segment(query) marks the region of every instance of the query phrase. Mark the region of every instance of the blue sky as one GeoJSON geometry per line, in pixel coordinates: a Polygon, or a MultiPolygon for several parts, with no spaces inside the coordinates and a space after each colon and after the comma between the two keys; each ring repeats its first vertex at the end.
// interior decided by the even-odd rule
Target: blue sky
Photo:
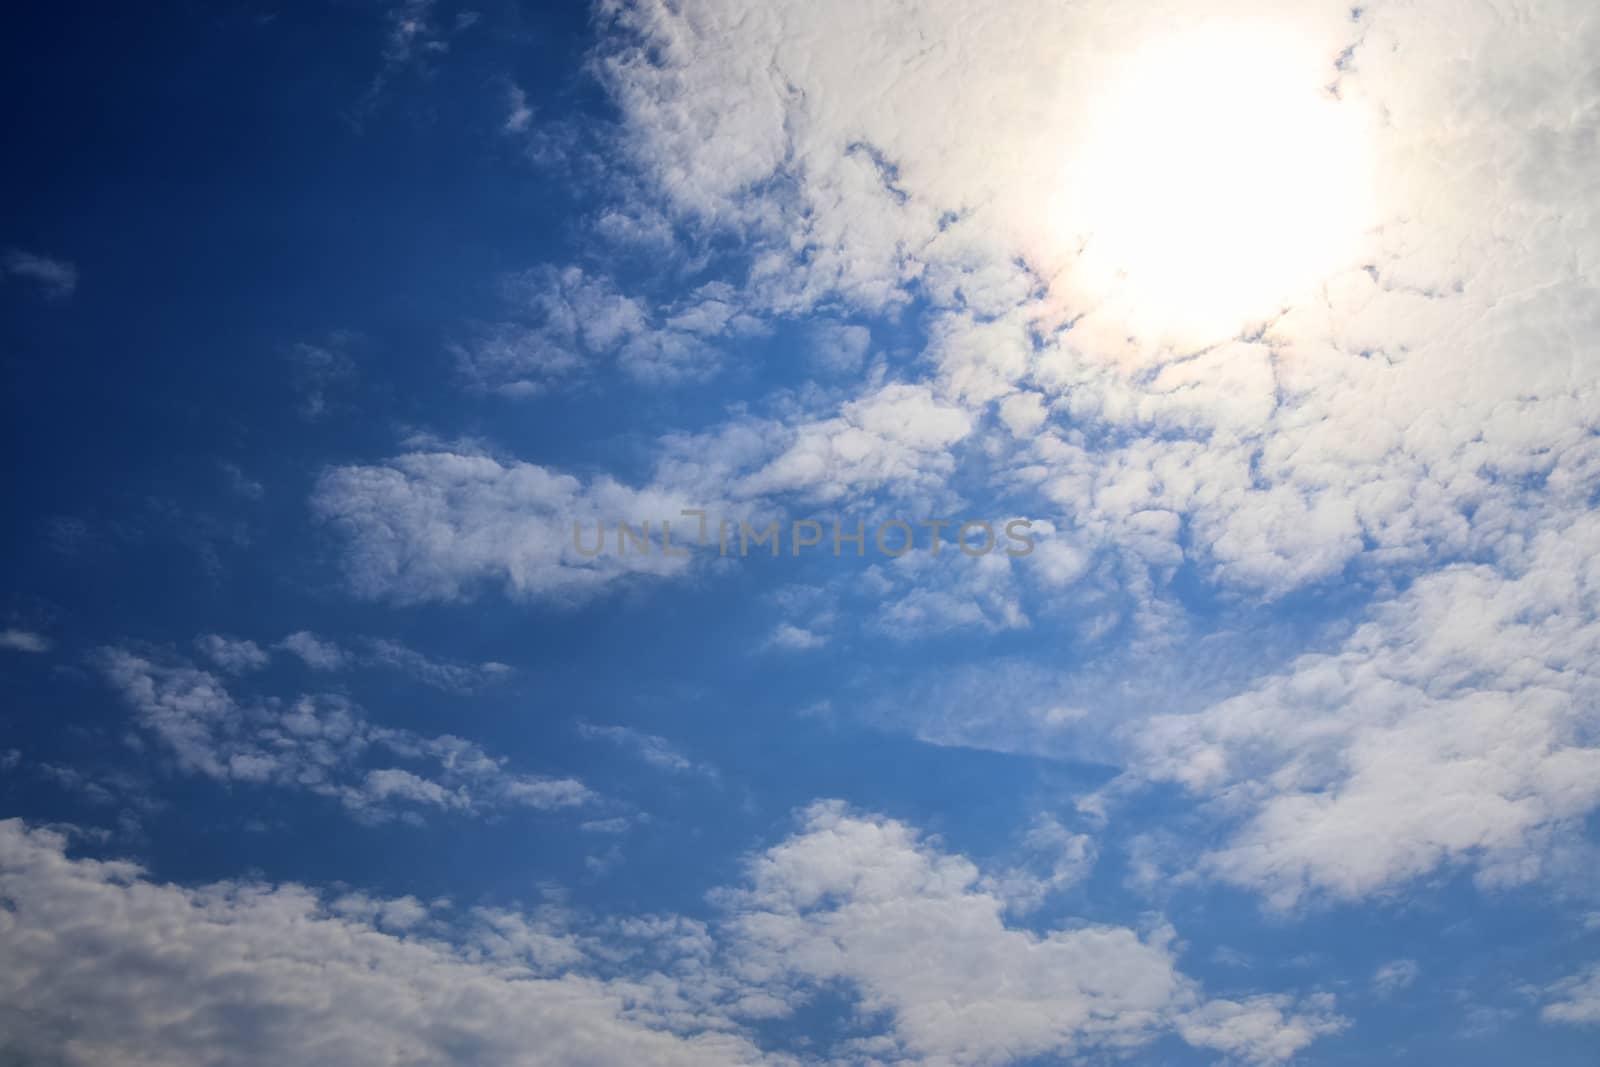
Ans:
{"type": "Polygon", "coordinates": [[[1600,1006],[1600,704],[1600,374],[1593,196],[1600,17],[1576,0],[1527,13],[1496,3],[1024,5],[636,2],[544,6],[351,3],[19,11],[0,45],[8,164],[0,178],[0,329],[8,504],[0,569],[0,1060],[32,1063],[1059,1064],[1592,1063],[1600,1006]],[[733,553],[693,544],[694,512],[733,522],[733,553]],[[737,551],[739,523],[781,530],[780,554],[737,551]],[[962,522],[989,523],[996,548],[970,555],[948,542],[962,522]],[[652,524],[652,552],[618,553],[616,523],[652,524]],[[898,521],[914,547],[891,559],[873,534],[898,521]],[[834,525],[867,531],[862,555],[830,550],[834,525]],[[572,539],[600,522],[608,548],[591,558],[572,539]],[[663,519],[686,555],[660,553],[663,519]]]}

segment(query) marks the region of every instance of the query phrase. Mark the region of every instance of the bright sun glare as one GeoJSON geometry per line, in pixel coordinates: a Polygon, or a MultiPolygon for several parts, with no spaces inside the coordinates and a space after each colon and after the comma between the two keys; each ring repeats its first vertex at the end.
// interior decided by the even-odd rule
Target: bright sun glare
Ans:
{"type": "Polygon", "coordinates": [[[1355,107],[1341,103],[1327,89],[1332,74],[1327,58],[1274,35],[1215,32],[1185,36],[1136,53],[1103,90],[1069,170],[1065,207],[1072,231],[1085,241],[1079,277],[1107,298],[1124,303],[1137,328],[1176,343],[1195,343],[1227,337],[1305,292],[1351,256],[1369,214],[1365,139],[1355,107]]]}

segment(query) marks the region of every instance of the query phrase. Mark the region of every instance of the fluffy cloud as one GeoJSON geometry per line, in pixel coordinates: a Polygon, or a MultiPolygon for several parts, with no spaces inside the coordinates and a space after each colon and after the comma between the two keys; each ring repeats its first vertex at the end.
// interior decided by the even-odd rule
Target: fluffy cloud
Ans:
{"type": "Polygon", "coordinates": [[[634,575],[669,575],[684,572],[689,560],[660,552],[659,523],[706,504],[673,490],[632,489],[605,477],[589,483],[535,464],[500,461],[485,455],[415,451],[381,465],[332,467],[320,479],[312,501],[314,512],[346,537],[345,569],[356,593],[406,602],[464,597],[486,582],[501,582],[517,596],[577,600],[634,575]],[[592,532],[597,521],[605,524],[608,538],[615,536],[617,522],[653,522],[654,551],[621,553],[608,549],[591,558],[577,550],[574,523],[592,532]]]}
{"type": "Polygon", "coordinates": [[[0,823],[0,947],[5,956],[0,1058],[88,1066],[106,1063],[183,1065],[312,1063],[521,1064],[754,1064],[763,1060],[745,1038],[719,1031],[714,1017],[690,1034],[679,1035],[649,1006],[660,998],[647,984],[552,970],[578,953],[564,934],[518,916],[477,913],[461,941],[404,932],[420,922],[414,901],[325,900],[301,886],[235,882],[189,889],[150,881],[132,864],[67,858],[60,834],[27,829],[15,820],[0,823]]]}
{"type": "Polygon", "coordinates": [[[62,1063],[334,1062],[513,1063],[791,1064],[799,1061],[780,1049],[761,1049],[739,1022],[788,1015],[824,984],[845,980],[858,998],[861,1032],[824,1051],[828,1058],[860,1063],[999,1064],[1053,1051],[1130,1050],[1172,1031],[1193,1045],[1251,1062],[1280,1063],[1341,1025],[1326,997],[1208,1000],[1174,966],[1170,930],[1085,926],[1038,935],[1006,926],[1001,899],[980,887],[978,870],[893,821],[852,815],[830,802],[809,809],[800,832],[751,859],[745,884],[720,894],[722,917],[713,925],[670,915],[592,923],[581,916],[478,908],[451,922],[412,898],[386,900],[355,892],[329,899],[303,886],[238,882],[186,888],[155,882],[133,864],[68,857],[61,834],[0,821],[0,945],[9,963],[0,981],[8,1014],[0,1055],[62,1063]]]}
{"type": "MultiPolygon", "coordinates": [[[[733,242],[746,253],[737,290],[719,290],[717,308],[652,309],[579,272],[538,276],[535,327],[586,358],[670,327],[701,337],[734,314],[912,315],[926,346],[911,374],[785,421],[745,418],[702,434],[670,439],[653,487],[638,490],[474,455],[422,453],[326,473],[313,503],[345,535],[350,579],[358,592],[401,600],[461,597],[487,581],[528,597],[576,599],[639,573],[684,573],[687,562],[587,560],[570,553],[565,521],[619,511],[794,500],[834,504],[946,494],[965,463],[1041,507],[1056,532],[1025,567],[973,566],[935,584],[893,581],[913,567],[879,569],[890,618],[925,633],[941,618],[990,629],[1017,628],[1036,616],[1013,570],[1053,589],[1120,580],[1140,637],[1174,632],[1166,584],[1186,564],[1223,595],[1270,600],[1343,577],[1386,597],[1351,636],[1193,714],[1159,716],[1126,739],[1133,779],[1180,782],[1229,828],[1201,869],[1290,907],[1309,897],[1359,899],[1454,863],[1493,885],[1536,878],[1550,840],[1575,830],[1600,801],[1594,733],[1595,575],[1573,548],[1600,535],[1588,516],[1600,476],[1600,297],[1591,272],[1600,233],[1591,203],[1600,105],[1591,59],[1600,42],[1600,16],[1580,0],[1556,0],[1531,19],[1497,3],[1231,3],[1202,15],[1190,5],[1025,5],[987,12],[950,0],[904,8],[843,3],[610,2],[600,65],[651,203],[630,214],[733,242]],[[1374,202],[1354,251],[1267,314],[1200,342],[1150,329],[1137,307],[1089,268],[1087,220],[1053,217],[1092,103],[1118,63],[1150,42],[1201,27],[1287,26],[1342,109],[1366,120],[1374,202]]],[[[822,361],[852,366],[871,339],[830,325],[815,337],[822,361]]],[[[1252,168],[1260,158],[1158,159],[1169,168],[1252,168]]],[[[1077,698],[1036,704],[1041,716],[1083,717],[1077,698]]],[[[923,736],[962,732],[935,722],[923,736]]],[[[1055,718],[1029,736],[1054,737],[1055,718]]]]}
{"type": "MultiPolygon", "coordinates": [[[[722,0],[614,5],[622,36],[607,57],[607,80],[624,110],[635,157],[681,220],[738,235],[753,249],[746,293],[780,311],[844,302],[863,314],[915,306],[927,331],[929,381],[895,386],[951,412],[947,432],[899,482],[934,492],[962,462],[984,460],[1053,507],[1064,585],[1096,558],[1141,564],[1153,577],[1123,571],[1147,629],[1161,627],[1163,585],[1187,562],[1220,591],[1273,598],[1340,578],[1403,588],[1335,651],[1311,656],[1198,714],[1159,717],[1130,742],[1136,775],[1184,783],[1235,831],[1204,863],[1211,875],[1260,889],[1285,908],[1310,895],[1357,899],[1452,863],[1468,865],[1489,885],[1536,878],[1550,839],[1576,830],[1600,800],[1595,716],[1593,571],[1570,546],[1595,540],[1591,501],[1600,477],[1600,302],[1590,266],[1600,233],[1589,206],[1600,126],[1600,88],[1591,75],[1600,17],[1576,0],[1549,5],[1533,20],[1497,3],[1235,3],[1204,13],[1177,3],[1140,7],[1032,5],[985,13],[954,2],[869,10],[843,3],[775,3],[754,14],[722,0]],[[1199,342],[1148,330],[1138,307],[1091,275],[1083,241],[1066,240],[1051,213],[1098,90],[1124,56],[1205,22],[1225,31],[1280,24],[1306,45],[1342,108],[1367,122],[1374,203],[1354,252],[1268,316],[1199,342]],[[992,410],[1006,438],[981,435],[992,410]]],[[[748,483],[752,492],[800,492],[831,500],[886,483],[873,468],[907,453],[892,435],[856,460],[850,445],[871,438],[844,411],[801,427],[792,445],[748,483]]],[[[968,590],[924,588],[888,609],[933,618],[966,612],[975,626],[1027,617],[994,580],[968,590]]],[[[1252,167],[1256,159],[1169,160],[1155,165],[1252,167]]]]}
{"type": "Polygon", "coordinates": [[[415,451],[377,465],[333,467],[323,472],[311,499],[314,513],[344,535],[346,575],[357,594],[403,602],[460,599],[494,583],[523,598],[575,603],[637,577],[683,575],[691,570],[693,553],[678,555],[701,539],[699,520],[684,511],[707,511],[706,546],[717,543],[717,522],[726,519],[735,539],[742,520],[761,531],[785,499],[825,502],[861,501],[881,494],[903,499],[938,493],[955,464],[951,449],[971,432],[974,422],[961,408],[942,402],[925,386],[891,383],[875,387],[844,403],[838,415],[786,425],[776,420],[743,420],[704,434],[663,437],[653,480],[637,489],[603,476],[586,481],[540,465],[500,459],[474,451],[415,451]],[[651,549],[618,550],[619,523],[650,524],[651,549]],[[662,552],[662,521],[672,523],[674,554],[662,552]],[[604,524],[604,541],[597,542],[597,524],[604,524]]]}
{"type": "Polygon", "coordinates": [[[1006,925],[1007,901],[986,886],[979,871],[966,858],[942,852],[900,822],[852,815],[837,803],[821,803],[806,811],[803,831],[751,861],[747,885],[719,898],[734,914],[726,921],[737,972],[774,989],[792,989],[779,999],[791,1001],[841,979],[857,989],[863,1011],[888,1013],[892,1032],[851,1040],[846,1057],[871,1061],[990,1065],[1033,1056],[1134,1048],[1173,1028],[1192,1044],[1267,1063],[1284,1059],[1341,1024],[1320,999],[1295,1011],[1287,997],[1242,1005],[1206,1000],[1174,966],[1171,929],[1159,926],[1144,934],[1126,928],[1088,925],[1039,935],[1006,925]]]}
{"type": "Polygon", "coordinates": [[[358,819],[381,820],[429,809],[470,813],[497,806],[522,806],[549,810],[584,804],[594,797],[577,779],[517,774],[472,742],[450,735],[431,737],[372,724],[353,703],[337,695],[307,695],[286,701],[274,697],[246,702],[235,698],[217,676],[184,663],[161,663],[115,647],[98,654],[99,670],[134,710],[139,725],[168,749],[182,770],[222,781],[302,790],[337,800],[358,819]]]}
{"type": "MultiPolygon", "coordinates": [[[[913,640],[935,633],[966,628],[999,631],[1025,629],[1031,622],[1023,605],[1023,583],[1032,576],[1026,556],[1013,558],[1006,553],[1017,545],[1006,540],[1004,519],[990,523],[997,535],[995,550],[981,556],[968,556],[951,544],[957,532],[956,526],[946,527],[937,556],[927,545],[887,563],[872,565],[857,586],[880,600],[874,624],[882,632],[899,640],[913,640]]],[[[971,536],[974,552],[983,542],[983,533],[975,531],[971,536]]]]}
{"type": "Polygon", "coordinates": [[[742,481],[737,492],[749,498],[795,492],[823,501],[836,501],[851,493],[872,492],[886,487],[897,492],[936,489],[954,469],[950,449],[973,431],[972,417],[960,408],[940,401],[928,387],[894,382],[845,403],[836,417],[807,421],[790,431],[784,451],[742,481]]]}
{"type": "MultiPolygon", "coordinates": [[[[1600,343],[1600,306],[1586,256],[1600,241],[1588,204],[1600,94],[1588,72],[1600,19],[1576,0],[1522,19],[1500,4],[1306,4],[1233,3],[1204,11],[1172,2],[1141,6],[1031,4],[985,13],[953,1],[870,10],[840,2],[769,4],[756,14],[725,0],[611,4],[617,32],[603,64],[636,160],[675,215],[700,228],[737,234],[751,251],[745,298],[781,312],[843,300],[868,313],[923,300],[940,396],[977,408],[999,400],[1007,426],[1043,437],[1022,447],[1019,462],[1043,469],[1039,487],[1068,520],[1112,543],[1133,540],[1203,564],[1216,582],[1277,594],[1337,576],[1354,559],[1374,567],[1415,566],[1500,550],[1545,487],[1585,477],[1595,465],[1596,366],[1581,355],[1600,343]],[[1149,44],[1206,28],[1243,34],[1275,26],[1306,46],[1306,63],[1369,128],[1374,220],[1354,253],[1263,323],[1183,348],[1140,329],[1137,309],[1089,276],[1079,220],[1051,220],[1093,104],[1123,59],[1149,44]]],[[[808,437],[768,475],[771,485],[850,486],[859,466],[838,461],[833,432],[808,437]]],[[[1154,166],[1255,167],[1260,159],[1170,160],[1154,166]]]]}
{"type": "Polygon", "coordinates": [[[1404,594],[1382,606],[1333,653],[1304,655],[1287,670],[1196,714],[1157,717],[1140,725],[1134,744],[1139,773],[1180,783],[1242,820],[1233,838],[1206,858],[1205,867],[1225,880],[1261,888],[1278,906],[1292,906],[1308,892],[1352,900],[1450,863],[1474,865],[1481,882],[1520,883],[1540,875],[1542,851],[1553,835],[1574,831],[1600,803],[1600,747],[1595,746],[1600,689],[1600,567],[1583,547],[1600,537],[1600,516],[1587,515],[1562,529],[1545,531],[1528,542],[1507,569],[1462,565],[1420,578],[1404,594]]]}

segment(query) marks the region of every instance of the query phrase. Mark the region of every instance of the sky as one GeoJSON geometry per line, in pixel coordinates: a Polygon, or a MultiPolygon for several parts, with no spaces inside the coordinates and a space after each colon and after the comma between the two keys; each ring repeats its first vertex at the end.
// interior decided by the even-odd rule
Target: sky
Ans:
{"type": "Polygon", "coordinates": [[[1600,1041],[1600,495],[1600,12],[1585,0],[1087,1],[599,0],[595,5],[361,0],[279,5],[34,5],[11,13],[0,45],[6,166],[0,169],[0,358],[5,448],[0,613],[0,1064],[1053,1065],[1593,1064],[1600,1041]]]}

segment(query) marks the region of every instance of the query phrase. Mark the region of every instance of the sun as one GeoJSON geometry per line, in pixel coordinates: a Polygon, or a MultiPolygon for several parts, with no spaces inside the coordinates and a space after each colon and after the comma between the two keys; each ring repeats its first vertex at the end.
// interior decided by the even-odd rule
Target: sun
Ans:
{"type": "Polygon", "coordinates": [[[1123,307],[1136,330],[1168,344],[1201,345],[1233,335],[1302,296],[1352,257],[1370,215],[1367,140],[1358,108],[1342,101],[1328,88],[1334,77],[1332,59],[1309,50],[1288,34],[1218,30],[1192,33],[1136,51],[1105,83],[1071,156],[1058,211],[1081,251],[1074,274],[1079,285],[1123,307]]]}

